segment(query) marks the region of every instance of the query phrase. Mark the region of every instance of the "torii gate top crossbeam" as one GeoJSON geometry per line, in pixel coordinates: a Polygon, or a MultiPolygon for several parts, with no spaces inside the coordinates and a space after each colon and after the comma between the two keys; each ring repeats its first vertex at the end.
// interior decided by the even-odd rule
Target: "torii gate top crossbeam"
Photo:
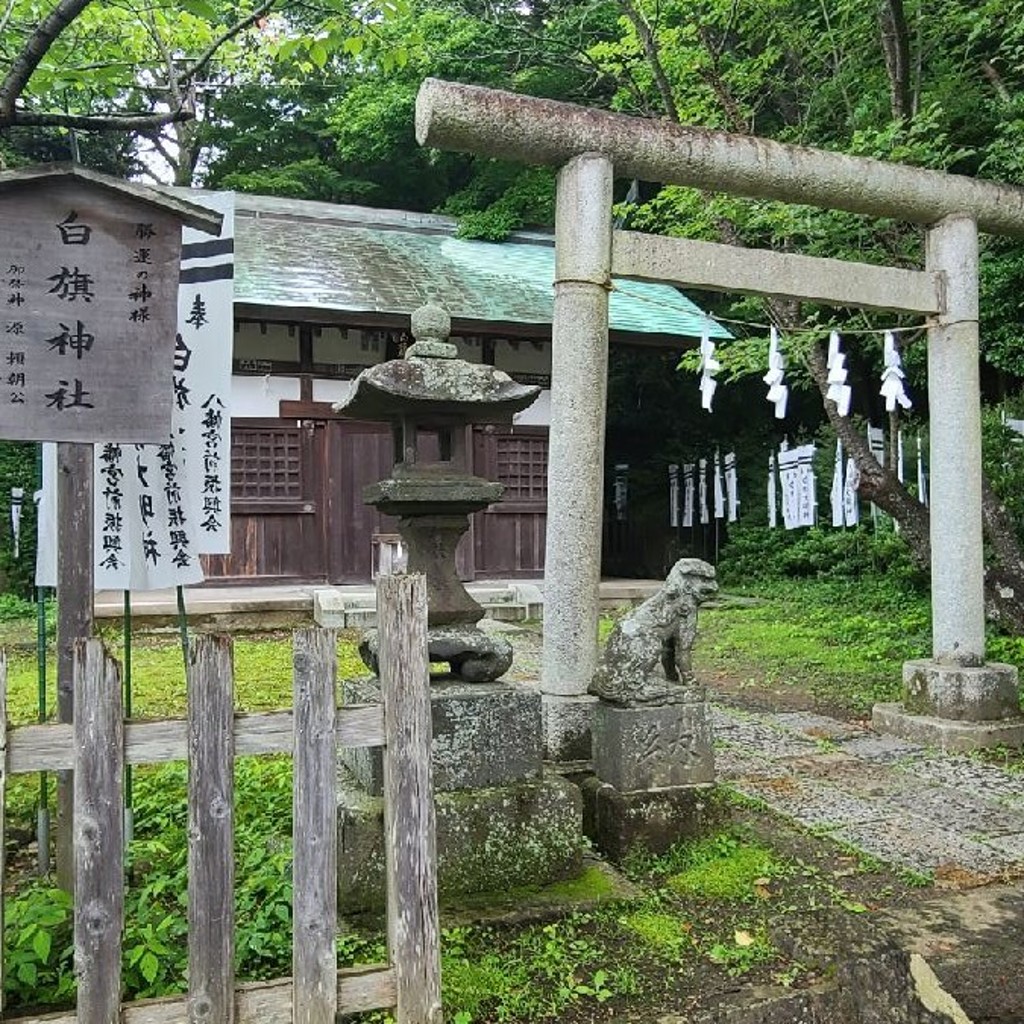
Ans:
{"type": "Polygon", "coordinates": [[[429,79],[422,84],[416,106],[416,135],[421,144],[532,164],[561,165],[582,152],[599,152],[612,159],[617,175],[736,194],[932,224],[951,214],[969,214],[984,232],[1024,238],[1024,189],[1016,187],[859,157],[620,114],[486,88],[429,79]]]}

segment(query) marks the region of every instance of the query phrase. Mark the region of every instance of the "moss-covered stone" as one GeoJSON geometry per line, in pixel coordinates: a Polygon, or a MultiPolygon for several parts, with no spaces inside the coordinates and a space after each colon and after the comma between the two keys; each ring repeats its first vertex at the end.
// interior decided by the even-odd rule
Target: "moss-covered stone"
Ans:
{"type": "Polygon", "coordinates": [[[661,854],[680,839],[704,834],[718,815],[718,801],[713,798],[714,786],[707,784],[674,787],[646,792],[623,793],[593,776],[583,782],[584,832],[598,850],[615,863],[622,864],[634,849],[641,847],[654,854],[661,854]]]}
{"type": "MultiPolygon", "coordinates": [[[[548,775],[538,782],[502,787],[435,794],[439,892],[442,898],[542,884],[578,877],[582,870],[581,827],[582,807],[579,789],[558,775],[548,775]]],[[[339,904],[343,912],[352,913],[381,907],[384,897],[383,805],[381,799],[369,797],[343,778],[339,818],[339,904]]]]}

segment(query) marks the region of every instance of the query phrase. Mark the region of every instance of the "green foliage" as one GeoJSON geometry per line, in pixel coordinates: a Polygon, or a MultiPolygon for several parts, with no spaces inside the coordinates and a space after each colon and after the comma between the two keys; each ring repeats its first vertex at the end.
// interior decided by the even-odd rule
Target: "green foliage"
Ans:
{"type": "MultiPolygon", "coordinates": [[[[29,443],[0,441],[0,555],[0,593],[5,591],[26,599],[32,599],[34,588],[36,537],[36,508],[32,498],[37,486],[36,457],[37,445],[29,443]],[[13,539],[10,515],[10,493],[12,487],[21,487],[24,491],[22,510],[19,560],[13,558],[13,539]]],[[[10,618],[14,608],[0,610],[0,618],[10,618]]],[[[25,614],[33,614],[29,608],[25,614]]]]}
{"type": "Polygon", "coordinates": [[[518,1020],[525,1021],[559,1019],[578,1003],[603,1002],[634,989],[629,971],[612,967],[613,957],[598,935],[587,929],[592,917],[576,913],[549,924],[528,926],[512,935],[485,928],[447,928],[442,935],[442,982],[445,1007],[455,1012],[455,1019],[471,1022],[518,1020]]]}
{"type": "MultiPolygon", "coordinates": [[[[1019,538],[1024,539],[1024,437],[1003,424],[1003,410],[987,408],[983,410],[982,425],[982,452],[984,475],[1017,527],[1019,538]]],[[[1020,418],[1015,403],[1008,403],[1007,414],[1012,418],[1020,418]]]]}
{"type": "Polygon", "coordinates": [[[43,883],[38,883],[5,901],[4,985],[5,1005],[64,1005],[74,996],[74,977],[71,962],[73,955],[73,902],[69,894],[43,883]]]}
{"type": "Polygon", "coordinates": [[[790,531],[741,524],[730,529],[728,544],[723,547],[718,567],[719,581],[726,586],[742,585],[757,581],[799,578],[854,582],[867,577],[884,577],[894,583],[905,583],[912,587],[924,585],[925,577],[913,561],[905,542],[891,529],[875,529],[869,524],[844,530],[828,529],[821,527],[790,531]]]}
{"type": "Polygon", "coordinates": [[[707,954],[712,961],[725,966],[731,976],[736,977],[747,973],[757,964],[771,959],[777,955],[777,951],[763,931],[759,931],[753,934],[743,930],[737,930],[731,943],[719,942],[712,945],[707,954]]]}
{"type": "Polygon", "coordinates": [[[671,873],[666,884],[677,893],[699,895],[707,899],[727,901],[754,900],[756,884],[767,885],[766,880],[784,873],[786,868],[768,848],[755,841],[725,831],[687,843],[678,844],[657,866],[657,870],[671,873]]]}
{"type": "Polygon", "coordinates": [[[440,211],[460,218],[458,237],[495,241],[501,241],[517,229],[529,226],[550,224],[554,217],[555,175],[549,168],[533,168],[526,170],[491,161],[467,188],[449,198],[440,211]]]}
{"type": "MultiPolygon", "coordinates": [[[[186,765],[173,764],[136,770],[134,789],[135,838],[129,847],[122,971],[126,995],[135,998],[172,994],[184,990],[187,961],[186,923],[187,857],[186,765]]],[[[290,757],[238,758],[235,769],[236,921],[236,968],[240,979],[259,980],[288,975],[291,962],[291,841],[292,773],[290,757]]],[[[54,888],[36,883],[15,896],[7,905],[6,948],[11,966],[5,970],[5,991],[9,1007],[67,1003],[74,991],[71,899],[54,888]]],[[[346,942],[342,953],[349,955],[372,947],[346,942]]]]}
{"type": "Polygon", "coordinates": [[[628,931],[634,933],[648,946],[658,954],[669,960],[676,960],[691,951],[693,944],[690,927],[675,914],[647,909],[641,909],[620,918],[619,923],[628,931]]]}

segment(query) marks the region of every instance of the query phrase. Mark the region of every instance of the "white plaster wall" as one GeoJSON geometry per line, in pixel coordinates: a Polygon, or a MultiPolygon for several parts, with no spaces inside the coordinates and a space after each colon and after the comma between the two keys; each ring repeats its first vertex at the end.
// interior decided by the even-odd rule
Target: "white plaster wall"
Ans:
{"type": "Polygon", "coordinates": [[[383,332],[325,325],[315,330],[313,336],[313,362],[322,364],[371,365],[384,359],[385,346],[383,332]]]}
{"type": "Polygon", "coordinates": [[[349,397],[354,387],[354,380],[319,379],[314,378],[312,382],[312,390],[313,400],[317,402],[329,402],[333,403],[343,401],[349,397]]]}
{"type": "Polygon", "coordinates": [[[513,420],[516,425],[531,426],[550,426],[550,403],[551,391],[546,389],[541,391],[533,404],[514,416],[513,420]]]}
{"type": "Polygon", "coordinates": [[[233,355],[236,360],[276,360],[284,362],[298,362],[299,354],[298,329],[281,323],[268,322],[261,325],[257,323],[246,322],[236,324],[233,355]]]}
{"type": "Polygon", "coordinates": [[[279,418],[279,401],[284,400],[300,400],[300,380],[295,377],[268,376],[233,376],[231,383],[231,417],[236,418],[250,417],[267,418],[279,418]]]}

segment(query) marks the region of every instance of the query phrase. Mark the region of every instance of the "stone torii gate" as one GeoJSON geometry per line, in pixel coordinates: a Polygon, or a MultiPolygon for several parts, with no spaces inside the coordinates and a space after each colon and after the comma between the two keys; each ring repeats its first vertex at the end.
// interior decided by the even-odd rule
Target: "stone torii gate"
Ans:
{"type": "Polygon", "coordinates": [[[930,406],[932,658],[904,665],[904,704],[875,707],[878,727],[952,750],[1024,742],[1014,667],[986,662],[981,501],[981,446],[978,323],[978,231],[1024,238],[1024,189],[873,160],[623,115],[468,85],[426,80],[417,98],[416,129],[420,144],[527,163],[558,166],[555,279],[542,686],[548,756],[565,762],[589,757],[590,682],[595,668],[600,573],[609,299],[612,276],[787,297],[833,305],[914,312],[928,317],[928,373],[930,406]],[[898,269],[611,230],[612,184],[614,175],[905,220],[927,225],[925,270],[898,269]]]}

